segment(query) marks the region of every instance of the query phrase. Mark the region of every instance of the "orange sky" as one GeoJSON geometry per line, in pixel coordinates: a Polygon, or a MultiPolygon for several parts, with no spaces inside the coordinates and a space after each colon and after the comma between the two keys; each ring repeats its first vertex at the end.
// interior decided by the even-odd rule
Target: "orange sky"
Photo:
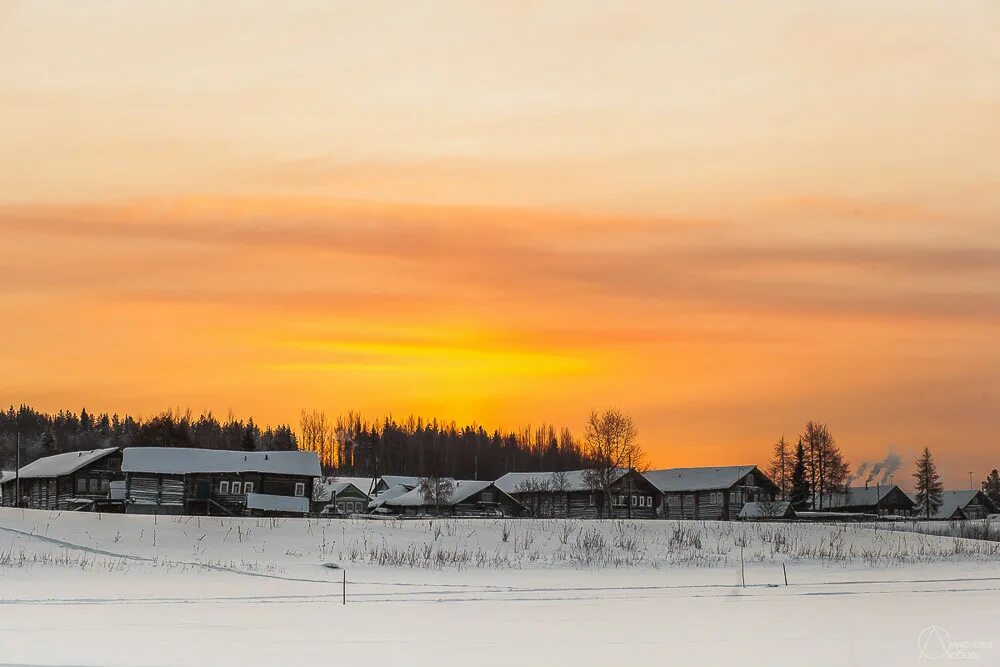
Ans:
{"type": "Polygon", "coordinates": [[[473,3],[45,3],[0,1],[0,376],[0,403],[151,413],[174,405],[294,423],[301,408],[436,416],[510,427],[547,420],[579,430],[589,408],[613,403],[635,414],[655,465],[762,462],[774,437],[796,433],[809,418],[826,421],[855,464],[895,448],[909,464],[918,446],[931,446],[952,486],[999,465],[1000,303],[1000,5],[990,2],[692,4],[687,7],[535,2],[473,3]]]}

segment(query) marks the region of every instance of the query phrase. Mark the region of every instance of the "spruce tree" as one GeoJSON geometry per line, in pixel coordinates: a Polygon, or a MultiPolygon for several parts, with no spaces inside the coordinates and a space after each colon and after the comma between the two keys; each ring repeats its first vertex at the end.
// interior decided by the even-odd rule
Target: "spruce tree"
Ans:
{"type": "Polygon", "coordinates": [[[996,505],[1000,508],[1000,473],[997,469],[993,469],[982,484],[982,489],[986,496],[996,505]]]}
{"type": "Polygon", "coordinates": [[[943,502],[943,485],[929,448],[925,447],[917,463],[917,469],[914,474],[917,505],[928,520],[941,506],[943,502]]]}
{"type": "Polygon", "coordinates": [[[805,448],[801,439],[795,451],[794,464],[791,477],[791,485],[790,500],[793,508],[797,510],[808,509],[811,491],[807,473],[805,448]]]}

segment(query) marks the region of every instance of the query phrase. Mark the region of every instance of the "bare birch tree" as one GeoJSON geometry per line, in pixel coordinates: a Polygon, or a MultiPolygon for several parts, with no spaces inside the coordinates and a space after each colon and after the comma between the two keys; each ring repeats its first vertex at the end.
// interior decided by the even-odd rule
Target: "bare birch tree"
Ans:
{"type": "Polygon", "coordinates": [[[644,451],[638,444],[638,429],[632,417],[621,411],[609,408],[601,412],[593,409],[588,419],[585,437],[585,454],[593,466],[586,473],[586,479],[591,488],[600,491],[603,496],[603,502],[609,516],[611,516],[611,489],[621,476],[624,470],[644,467],[646,456],[644,451]]]}

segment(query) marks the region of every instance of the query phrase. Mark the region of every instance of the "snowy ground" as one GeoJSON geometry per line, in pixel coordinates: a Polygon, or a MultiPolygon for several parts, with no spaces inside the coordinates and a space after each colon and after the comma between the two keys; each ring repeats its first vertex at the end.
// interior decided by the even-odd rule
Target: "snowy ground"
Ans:
{"type": "Polygon", "coordinates": [[[614,665],[641,659],[659,664],[822,665],[904,665],[978,658],[979,664],[1000,664],[1000,544],[851,526],[744,524],[698,522],[467,521],[397,522],[168,518],[8,510],[0,510],[0,664],[53,665],[191,665],[360,662],[418,665],[614,665]],[[334,563],[347,570],[347,605],[342,604],[342,571],[323,566],[334,563]],[[740,552],[745,560],[746,588],[741,585],[740,552]]]}

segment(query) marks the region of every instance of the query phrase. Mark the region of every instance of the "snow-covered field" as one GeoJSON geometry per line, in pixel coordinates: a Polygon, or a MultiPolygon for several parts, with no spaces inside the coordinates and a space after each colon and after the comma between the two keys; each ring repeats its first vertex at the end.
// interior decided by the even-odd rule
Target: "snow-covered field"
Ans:
{"type": "Polygon", "coordinates": [[[979,664],[1000,664],[1000,544],[851,525],[525,520],[356,521],[123,516],[2,509],[0,513],[0,664],[59,665],[241,665],[351,662],[418,665],[613,665],[642,660],[658,664],[823,665],[915,665],[923,661],[979,658],[979,664]],[[341,603],[346,570],[347,605],[341,603]]]}

